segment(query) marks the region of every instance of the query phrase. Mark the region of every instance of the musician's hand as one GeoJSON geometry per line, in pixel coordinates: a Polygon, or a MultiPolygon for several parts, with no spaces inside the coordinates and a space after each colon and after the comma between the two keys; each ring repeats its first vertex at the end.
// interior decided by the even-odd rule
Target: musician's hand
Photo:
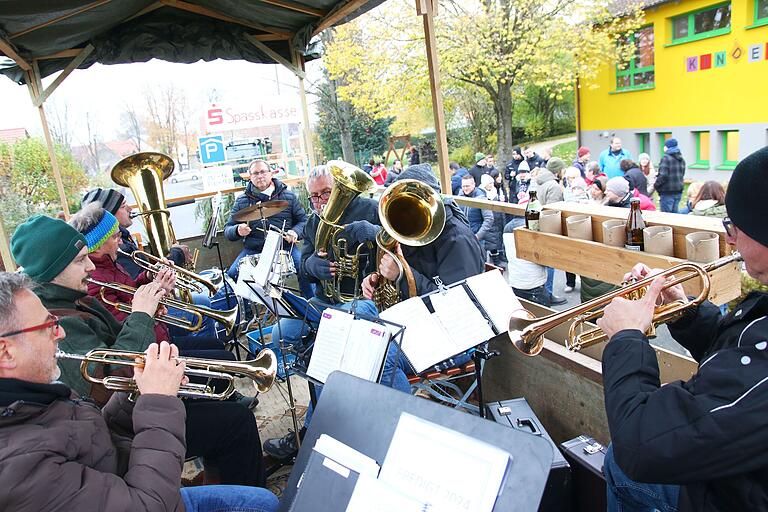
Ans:
{"type": "Polygon", "coordinates": [[[400,274],[399,272],[399,268],[394,258],[386,253],[382,256],[378,269],[379,274],[385,279],[391,281],[397,280],[400,274]]]}
{"type": "Polygon", "coordinates": [[[252,231],[248,224],[242,223],[244,224],[239,224],[237,227],[237,232],[239,236],[244,237],[248,236],[251,232],[252,231]]]}
{"type": "Polygon", "coordinates": [[[177,347],[163,340],[160,344],[152,343],[146,351],[144,367],[134,367],[134,375],[139,391],[142,395],[151,394],[157,394],[171,396],[177,396],[181,384],[186,378],[184,374],[185,366],[183,362],[178,361],[179,352],[177,347]]]}
{"type": "Polygon", "coordinates": [[[165,267],[159,271],[153,281],[158,284],[169,294],[173,291],[176,284],[176,274],[174,270],[170,267],[165,267]]]}
{"type": "Polygon", "coordinates": [[[305,261],[305,268],[310,275],[321,280],[328,280],[332,279],[335,273],[335,264],[327,260],[316,255],[312,255],[305,261]]]}
{"type": "Polygon", "coordinates": [[[291,230],[289,230],[283,235],[283,239],[290,244],[291,244],[295,243],[298,239],[298,235],[295,231],[291,230]]]}
{"type": "Polygon", "coordinates": [[[665,278],[660,276],[653,281],[643,298],[639,300],[629,300],[619,297],[613,299],[605,309],[602,318],[597,320],[597,324],[610,340],[619,331],[627,329],[636,329],[645,333],[649,328],[651,324],[657,300],[665,283],[665,278]]]}
{"type": "MultiPolygon", "coordinates": [[[[653,269],[642,263],[637,263],[632,269],[630,273],[625,274],[624,279],[625,283],[631,280],[639,280],[644,279],[650,276],[657,275],[665,271],[658,268],[653,269]]],[[[687,301],[687,296],[682,285],[678,284],[670,287],[662,291],[661,295],[662,301],[657,305],[662,305],[677,301],[687,301]]]]}
{"type": "Polygon", "coordinates": [[[144,312],[150,316],[154,316],[159,304],[160,300],[165,296],[166,292],[164,288],[162,288],[158,282],[154,281],[150,283],[139,287],[134,295],[131,306],[133,312],[144,312]]]}
{"type": "Polygon", "coordinates": [[[364,298],[369,300],[373,300],[374,291],[378,283],[379,279],[378,273],[372,273],[365,277],[362,283],[362,291],[364,298]]]}

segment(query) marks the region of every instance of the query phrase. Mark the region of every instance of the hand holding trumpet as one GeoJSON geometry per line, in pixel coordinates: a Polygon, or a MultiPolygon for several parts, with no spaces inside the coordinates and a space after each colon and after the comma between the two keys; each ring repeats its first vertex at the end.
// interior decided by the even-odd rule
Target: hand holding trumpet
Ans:
{"type": "Polygon", "coordinates": [[[180,386],[188,383],[189,379],[184,375],[186,364],[179,359],[178,347],[163,340],[160,344],[153,343],[149,347],[144,358],[136,358],[134,369],[134,379],[141,395],[154,394],[173,396],[177,396],[180,386]]]}

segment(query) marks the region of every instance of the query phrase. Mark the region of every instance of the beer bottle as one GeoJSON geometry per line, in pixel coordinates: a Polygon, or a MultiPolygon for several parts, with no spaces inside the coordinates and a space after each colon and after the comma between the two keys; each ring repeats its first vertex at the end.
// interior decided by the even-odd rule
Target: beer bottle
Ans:
{"type": "Polygon", "coordinates": [[[535,190],[529,190],[529,201],[526,208],[525,215],[526,228],[536,231],[539,231],[539,222],[542,206],[537,197],[537,191],[535,190]]]}
{"type": "Polygon", "coordinates": [[[630,203],[631,208],[626,225],[626,236],[627,240],[625,246],[626,249],[637,251],[643,251],[644,247],[643,230],[646,226],[641,213],[640,206],[640,198],[631,198],[630,203]]]}

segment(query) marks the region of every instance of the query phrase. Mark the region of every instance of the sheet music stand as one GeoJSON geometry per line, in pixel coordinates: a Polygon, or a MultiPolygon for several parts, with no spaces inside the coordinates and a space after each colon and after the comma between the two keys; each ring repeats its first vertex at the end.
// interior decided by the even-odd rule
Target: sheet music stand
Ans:
{"type": "MultiPolygon", "coordinates": [[[[318,438],[322,434],[326,434],[372,458],[381,465],[384,460],[401,413],[405,412],[488,443],[508,452],[513,458],[506,478],[493,510],[498,512],[519,511],[537,511],[553,460],[552,445],[542,437],[508,428],[477,417],[339,372],[333,372],[326,383],[280,502],[279,512],[288,512],[297,492],[297,486],[318,438]]],[[[352,493],[318,493],[311,512],[343,512],[352,493]]],[[[303,492],[313,491],[309,485],[303,492]]],[[[425,463],[439,463],[439,461],[425,461],[425,463]]],[[[302,481],[302,487],[309,484],[302,481]]]]}

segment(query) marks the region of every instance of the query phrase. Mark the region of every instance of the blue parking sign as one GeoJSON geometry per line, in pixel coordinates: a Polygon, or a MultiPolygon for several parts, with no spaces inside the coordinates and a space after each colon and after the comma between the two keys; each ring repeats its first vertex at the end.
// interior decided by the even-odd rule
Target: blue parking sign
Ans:
{"type": "Polygon", "coordinates": [[[199,147],[201,163],[206,164],[225,162],[226,158],[223,136],[217,136],[199,137],[199,147]]]}

